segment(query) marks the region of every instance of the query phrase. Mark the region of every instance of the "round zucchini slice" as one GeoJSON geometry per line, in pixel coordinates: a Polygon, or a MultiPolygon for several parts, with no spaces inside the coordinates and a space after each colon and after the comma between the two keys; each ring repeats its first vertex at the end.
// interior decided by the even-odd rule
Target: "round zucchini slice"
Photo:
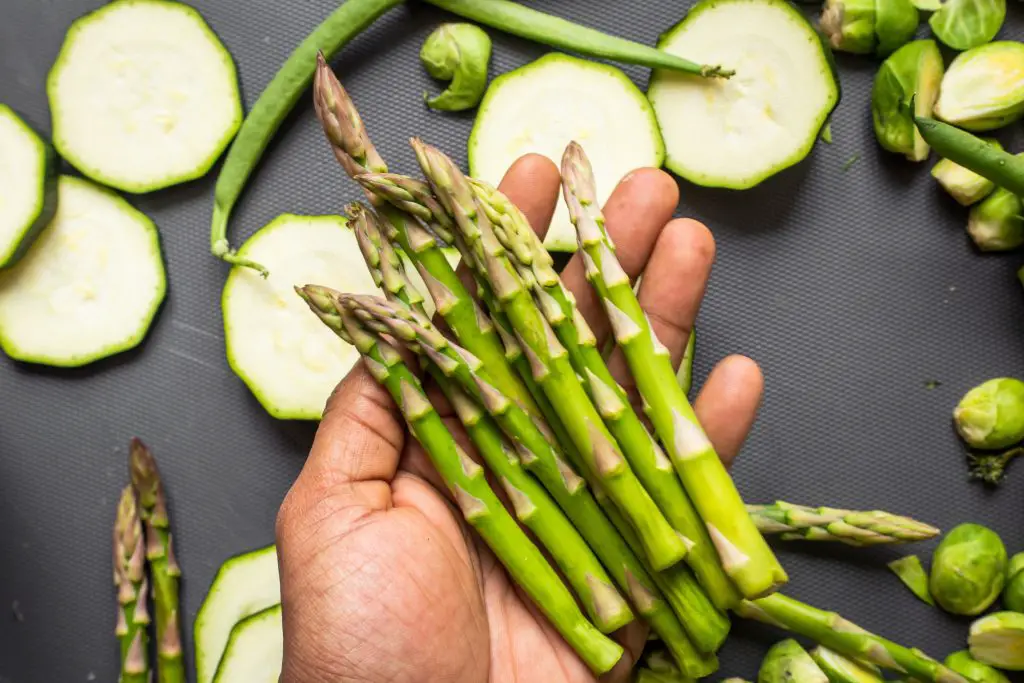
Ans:
{"type": "Polygon", "coordinates": [[[65,367],[80,366],[134,347],[144,338],[166,293],[166,276],[156,227],[151,220],[115,193],[78,177],[61,176],[58,182],[58,208],[55,216],[17,265],[0,273],[0,345],[9,356],[22,361],[65,367]]]}
{"type": "Polygon", "coordinates": [[[699,62],[719,64],[736,72],[730,79],[704,78],[658,70],[653,73],[648,95],[656,113],[665,142],[667,167],[678,175],[700,186],[747,189],[806,158],[841,97],[829,50],[806,18],[786,0],[702,0],[682,21],[663,36],[658,47],[699,62]]]}
{"type": "Polygon", "coordinates": [[[168,0],[116,0],[76,20],[71,26],[46,83],[53,120],[53,143],[61,155],[89,178],[126,192],[149,192],[199,177],[207,172],[236,133],[243,116],[235,66],[229,53],[197,11],[186,5],[168,0]]]}

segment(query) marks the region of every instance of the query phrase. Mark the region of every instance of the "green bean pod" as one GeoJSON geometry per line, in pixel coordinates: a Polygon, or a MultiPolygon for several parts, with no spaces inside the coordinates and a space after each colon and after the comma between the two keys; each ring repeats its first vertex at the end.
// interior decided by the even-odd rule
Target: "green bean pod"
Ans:
{"type": "Polygon", "coordinates": [[[915,117],[915,123],[923,138],[940,156],[951,160],[957,164],[972,171],[1017,195],[1024,195],[1024,159],[1016,156],[989,144],[984,140],[968,132],[931,118],[923,117],[915,117]]]}

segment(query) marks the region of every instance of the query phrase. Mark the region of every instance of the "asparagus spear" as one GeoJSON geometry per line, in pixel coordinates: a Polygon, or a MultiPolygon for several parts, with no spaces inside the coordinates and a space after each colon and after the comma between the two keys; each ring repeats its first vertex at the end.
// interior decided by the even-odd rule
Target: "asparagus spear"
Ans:
{"type": "Polygon", "coordinates": [[[163,486],[155,460],[146,446],[138,438],[133,438],[130,445],[129,468],[132,484],[138,498],[141,518],[145,524],[146,544],[146,555],[152,576],[156,627],[157,655],[157,676],[162,683],[184,683],[186,679],[181,644],[179,586],[181,572],[174,555],[166,502],[163,486]]]}
{"type": "Polygon", "coordinates": [[[365,328],[356,317],[342,309],[338,313],[346,333],[361,353],[370,372],[389,392],[405,418],[412,433],[421,444],[452,493],[465,519],[481,536],[505,567],[515,582],[525,591],[582,659],[596,674],[604,673],[612,668],[624,652],[620,646],[607,638],[588,621],[577,605],[573,596],[541,553],[506,510],[487,482],[483,469],[461,449],[426,396],[417,378],[403,362],[397,349],[365,328]]]}
{"type": "MultiPolygon", "coordinates": [[[[372,192],[367,192],[368,199],[378,210],[385,225],[387,238],[395,242],[414,263],[435,302],[436,309],[461,343],[488,366],[502,391],[524,405],[531,414],[540,417],[541,412],[527,388],[505,358],[505,349],[491,321],[477,305],[445,257],[433,236],[421,224],[417,218],[395,208],[372,192]]],[[[353,178],[368,172],[386,173],[388,168],[370,140],[362,120],[351,99],[321,55],[318,60],[314,83],[314,106],[333,152],[347,174],[353,178]]],[[[430,212],[430,217],[420,214],[441,234],[445,229],[440,214],[447,216],[446,212],[430,212]]]]}
{"type": "Polygon", "coordinates": [[[455,228],[473,254],[485,265],[488,281],[519,339],[530,363],[534,378],[543,390],[582,457],[589,473],[599,481],[639,533],[649,560],[656,571],[672,566],[686,554],[684,539],[670,525],[633,472],[577,377],[563,347],[540,312],[497,238],[490,222],[477,208],[469,183],[452,161],[437,149],[414,140],[413,144],[422,168],[441,202],[455,219],[455,228]]]}
{"type": "Polygon", "coordinates": [[[909,676],[919,681],[928,681],[934,683],[970,683],[964,677],[916,649],[907,648],[868,632],[844,619],[840,615],[815,608],[780,594],[775,594],[758,600],[742,602],[735,612],[741,616],[780,627],[811,639],[838,653],[855,660],[865,662],[909,676]]]}
{"type": "Polygon", "coordinates": [[[572,221],[576,227],[588,278],[604,303],[617,343],[622,350],[641,394],[649,407],[649,416],[660,439],[666,447],[687,492],[705,524],[725,570],[744,597],[753,598],[770,594],[787,581],[786,573],[747,514],[737,490],[720,459],[699,424],[685,394],[678,385],[668,352],[657,339],[632,289],[630,281],[614,255],[614,246],[604,228],[604,218],[597,203],[592,169],[580,145],[571,142],[562,160],[563,191],[572,221]]]}
{"type": "Polygon", "coordinates": [[[779,501],[772,505],[748,505],[747,509],[762,534],[779,534],[785,540],[837,541],[854,546],[867,546],[883,544],[894,544],[926,540],[939,534],[941,530],[910,518],[879,511],[856,511],[823,507],[813,508],[779,501]]]}
{"type": "Polygon", "coordinates": [[[145,683],[150,679],[147,630],[150,620],[146,604],[147,580],[145,569],[144,538],[136,500],[132,487],[128,486],[123,491],[118,505],[113,534],[114,584],[117,589],[119,606],[116,631],[120,644],[120,683],[145,683]]]}
{"type": "MultiPolygon", "coordinates": [[[[491,385],[487,371],[468,351],[451,343],[431,328],[429,321],[411,311],[385,305],[373,306],[374,302],[364,297],[345,296],[324,287],[307,286],[298,291],[310,307],[329,328],[346,338],[339,311],[347,308],[377,316],[378,321],[397,318],[377,330],[394,334],[413,351],[426,357],[464,390],[480,402],[510,438],[522,464],[538,478],[601,560],[617,584],[629,597],[634,607],[665,643],[683,670],[693,676],[706,675],[718,667],[714,658],[699,653],[648,572],[606,517],[583,481],[563,459],[544,434],[543,429],[514,402],[491,385]]],[[[709,611],[681,615],[688,625],[705,628],[704,624],[714,624],[719,615],[709,606],[709,611]]],[[[654,574],[658,586],[670,582],[663,574],[654,574]]]]}
{"type": "MultiPolygon", "coordinates": [[[[604,633],[613,632],[633,620],[632,612],[587,544],[542,487],[522,467],[519,459],[492,419],[462,390],[448,381],[435,365],[431,365],[430,373],[444,393],[489,469],[499,478],[518,518],[540,541],[557,564],[580,600],[592,622],[604,633]]],[[[350,208],[349,212],[362,253],[373,278],[383,286],[389,298],[423,315],[422,299],[406,276],[403,265],[381,236],[373,214],[356,205],[350,208]]]]}
{"type": "Polygon", "coordinates": [[[641,482],[672,526],[683,535],[688,549],[687,560],[715,605],[721,609],[730,609],[741,597],[723,570],[706,529],[668,459],[635,412],[625,391],[614,378],[596,344],[596,339],[552,266],[551,258],[521,212],[499,191],[479,181],[471,181],[477,200],[495,227],[495,232],[510,257],[516,259],[516,265],[524,280],[531,284],[535,300],[566,349],[577,373],[586,379],[584,386],[641,482]]]}

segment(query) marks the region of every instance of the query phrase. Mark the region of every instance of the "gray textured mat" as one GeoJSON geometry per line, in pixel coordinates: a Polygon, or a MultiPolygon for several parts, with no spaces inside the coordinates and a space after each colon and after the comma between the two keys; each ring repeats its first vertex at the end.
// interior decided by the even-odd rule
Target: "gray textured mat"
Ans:
{"type": "MultiPolygon", "coordinates": [[[[767,377],[766,405],[735,474],[747,499],[883,508],[913,514],[946,528],[967,520],[988,523],[1003,535],[1011,551],[1024,549],[1024,462],[997,493],[969,483],[948,414],[964,390],[993,375],[1024,375],[1024,294],[1013,276],[1021,256],[979,256],[964,237],[966,213],[940,192],[923,167],[882,155],[871,136],[868,103],[874,61],[840,56],[844,98],[833,121],[834,145],[819,145],[809,161],[745,194],[683,186],[679,213],[705,220],[718,238],[718,261],[699,321],[698,381],[721,356],[739,352],[759,360],[767,377]]],[[[225,364],[219,300],[226,267],[208,255],[208,223],[215,177],[166,191],[130,199],[161,228],[170,277],[169,299],[141,349],[79,371],[52,371],[0,361],[0,683],[114,681],[117,671],[108,529],[125,475],[125,449],[132,434],[153,446],[166,477],[185,582],[186,624],[191,622],[217,565],[232,554],[271,542],[276,508],[301,465],[314,429],[309,425],[274,422],[225,364]]],[[[406,138],[419,133],[463,161],[472,116],[431,113],[421,103],[422,91],[436,87],[417,63],[419,45],[443,13],[417,5],[390,13],[334,61],[386,156],[400,172],[414,169],[406,138]]],[[[842,611],[848,618],[940,657],[964,645],[967,621],[942,615],[914,599],[883,566],[898,553],[803,546],[785,547],[793,595],[842,611]]],[[[330,213],[358,195],[327,152],[308,99],[286,123],[234,216],[235,244],[281,212],[330,213]]],[[[0,97],[46,129],[45,77],[71,19],[101,4],[96,0],[4,0],[0,5],[0,97]]],[[[196,5],[235,55],[248,107],[296,43],[337,4],[328,0],[298,2],[197,0],[196,5]]],[[[680,18],[689,1],[535,0],[531,4],[648,43],[680,18]]],[[[775,636],[766,629],[742,627],[723,653],[722,675],[755,676],[759,657],[775,636]]],[[[545,52],[537,46],[495,34],[494,73],[506,71],[545,52]]],[[[1024,12],[1013,2],[1004,35],[1024,37],[1024,12]]],[[[627,73],[645,87],[646,70],[628,67],[627,73]]]]}

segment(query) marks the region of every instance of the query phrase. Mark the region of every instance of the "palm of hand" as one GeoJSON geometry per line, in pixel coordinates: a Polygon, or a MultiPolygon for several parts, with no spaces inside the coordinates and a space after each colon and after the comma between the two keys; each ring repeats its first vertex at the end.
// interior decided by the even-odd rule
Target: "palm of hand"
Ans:
{"type": "MultiPolygon", "coordinates": [[[[278,521],[285,628],[284,683],[426,681],[577,683],[595,678],[511,580],[483,543],[465,525],[423,451],[406,432],[387,393],[358,365],[332,396],[305,468],[282,506],[278,521]]],[[[713,256],[713,242],[706,228],[690,221],[668,221],[679,197],[674,182],[659,171],[640,171],[619,186],[606,207],[609,232],[628,231],[633,241],[622,245],[619,255],[628,271],[649,273],[644,283],[663,280],[656,271],[689,281],[652,285],[640,296],[662,340],[678,359],[700,302],[713,256]]],[[[696,407],[707,432],[725,458],[735,454],[746,435],[760,399],[761,377],[754,363],[735,356],[722,362],[709,378],[696,407]]],[[[540,157],[525,157],[512,168],[501,186],[536,225],[547,226],[558,190],[556,169],[540,157]]],[[[622,661],[603,680],[624,682],[643,645],[647,631],[638,621],[614,635],[627,649],[622,661]]],[[[589,297],[579,263],[571,263],[564,276],[597,335],[608,335],[607,322],[599,319],[596,301],[589,297]]],[[[470,451],[456,419],[447,417],[449,427],[470,451]]],[[[620,358],[611,360],[612,369],[628,384],[620,358]]]]}

